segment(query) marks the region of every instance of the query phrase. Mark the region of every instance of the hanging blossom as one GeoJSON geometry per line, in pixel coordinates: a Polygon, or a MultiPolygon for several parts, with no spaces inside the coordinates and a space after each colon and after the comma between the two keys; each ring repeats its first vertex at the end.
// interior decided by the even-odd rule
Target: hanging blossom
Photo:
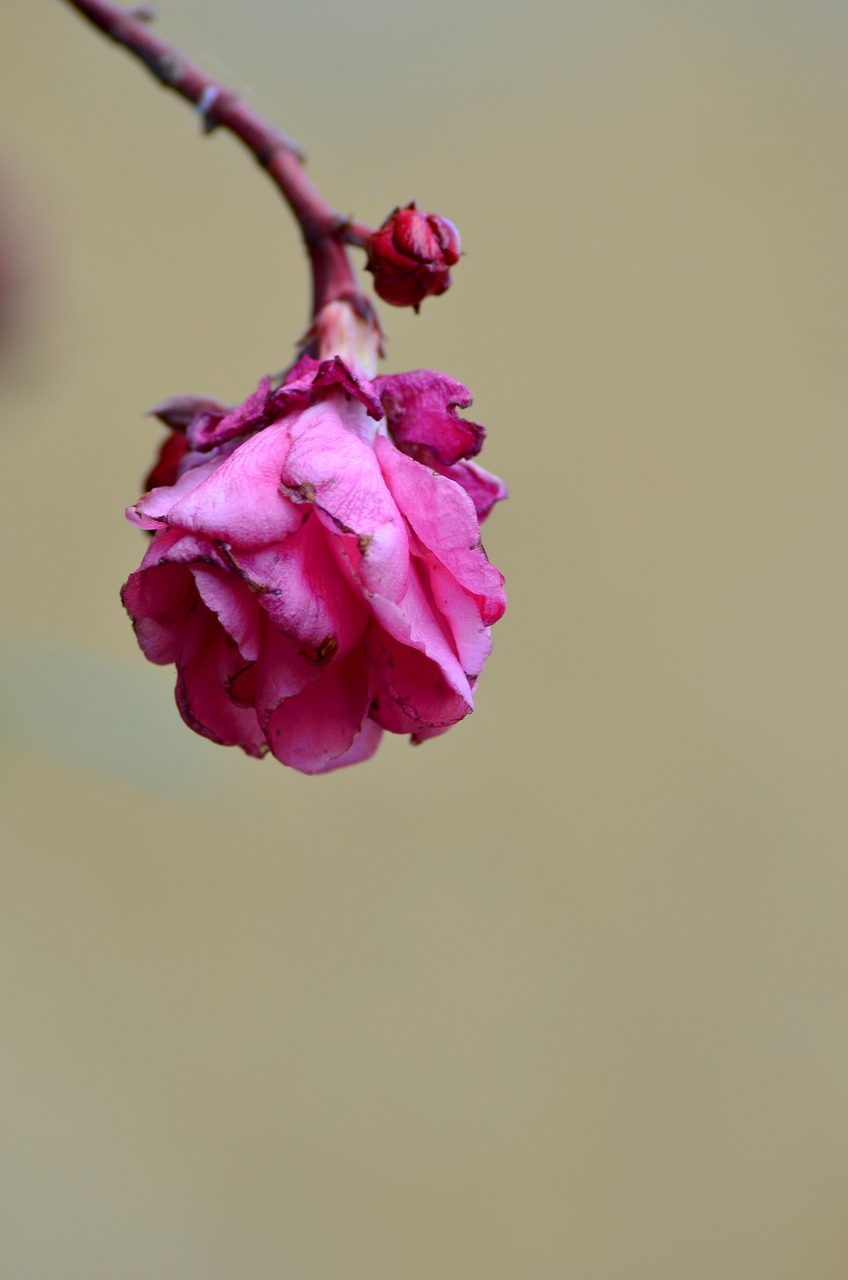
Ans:
{"type": "Polygon", "coordinates": [[[506,492],[503,482],[473,462],[483,443],[484,429],[459,414],[472,403],[467,387],[438,372],[376,375],[382,337],[373,309],[357,288],[344,245],[363,247],[380,296],[396,305],[418,306],[424,297],[446,291],[460,242],[452,223],[411,206],[395,211],[377,231],[337,217],[306,180],[296,146],[152,35],[139,18],[94,0],[69,2],[145,62],[158,78],[199,105],[207,130],[223,124],[259,155],[301,223],[313,271],[314,319],[300,356],[284,376],[266,378],[237,408],[194,397],[176,397],[153,411],[168,429],[142,498],[126,511],[131,522],[153,535],[142,561],[121,592],[141,649],[152,662],[176,666],[176,703],[185,722],[202,736],[314,775],[373,756],[384,731],[409,735],[417,743],[440,734],[472,712],[477,681],[491,650],[490,628],[506,609],[502,576],[486,558],[479,526],[506,492]]]}

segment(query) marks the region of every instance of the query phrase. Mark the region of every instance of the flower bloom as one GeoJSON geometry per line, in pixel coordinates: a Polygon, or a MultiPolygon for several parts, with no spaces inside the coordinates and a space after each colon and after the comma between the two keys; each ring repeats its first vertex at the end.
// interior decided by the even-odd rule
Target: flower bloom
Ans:
{"type": "Polygon", "coordinates": [[[231,410],[210,400],[172,399],[154,411],[171,430],[149,479],[151,489],[126,514],[133,523],[154,533],[146,555],[121,592],[142,650],[152,662],[177,665],[176,700],[186,724],[207,738],[259,757],[269,750],[282,762],[311,775],[364,760],[374,754],[384,730],[410,734],[416,742],[441,733],[473,710],[473,689],[491,648],[490,627],[506,608],[502,579],[481,548],[479,523],[506,492],[503,483],[468,460],[482,445],[483,429],[457,415],[471,400],[465,388],[440,374],[425,371],[365,380],[338,357],[321,361],[303,356],[279,387],[266,377],[243,405],[231,410]]]}

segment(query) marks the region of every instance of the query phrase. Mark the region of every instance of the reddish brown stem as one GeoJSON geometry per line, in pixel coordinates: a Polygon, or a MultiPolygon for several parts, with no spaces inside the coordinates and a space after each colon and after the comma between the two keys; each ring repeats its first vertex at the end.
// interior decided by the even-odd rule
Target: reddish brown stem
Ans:
{"type": "Polygon", "coordinates": [[[159,37],[145,24],[152,16],[150,9],[140,6],[127,10],[101,0],[66,0],[75,9],[101,31],[139,60],[164,87],[169,88],[195,105],[200,113],[205,133],[220,127],[235,135],[259,162],[288,203],[299,225],[309,255],[313,278],[313,316],[327,303],[338,298],[359,295],[355,277],[343,245],[349,223],[326,202],[303,170],[304,155],[295,142],[273,127],[225,86],[211,77],[159,37]]]}

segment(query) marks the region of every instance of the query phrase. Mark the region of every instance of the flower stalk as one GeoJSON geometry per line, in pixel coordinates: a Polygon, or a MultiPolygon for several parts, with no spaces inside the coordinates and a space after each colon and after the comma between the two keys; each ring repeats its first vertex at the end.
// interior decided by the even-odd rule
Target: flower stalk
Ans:
{"type": "MultiPolygon", "coordinates": [[[[154,13],[148,8],[136,6],[127,10],[103,0],[65,0],[102,33],[138,60],[160,84],[192,103],[200,114],[204,134],[222,129],[234,135],[254,157],[286,201],[299,226],[310,261],[313,280],[313,319],[327,303],[348,297],[359,308],[371,306],[358,289],[354,272],[345,249],[349,220],[334,211],[304,171],[305,152],[289,136],[274,127],[229,88],[211,76],[158,36],[150,25],[154,13]]],[[[371,230],[357,223],[351,243],[366,243],[371,230]]]]}

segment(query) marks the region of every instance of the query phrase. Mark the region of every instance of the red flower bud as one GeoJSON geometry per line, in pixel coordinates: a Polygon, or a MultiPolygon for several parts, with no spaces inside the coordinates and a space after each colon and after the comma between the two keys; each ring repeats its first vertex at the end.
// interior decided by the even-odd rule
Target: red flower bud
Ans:
{"type": "Polygon", "coordinates": [[[457,230],[450,221],[437,215],[420,212],[412,201],[407,207],[395,209],[377,231],[373,233],[369,242],[367,268],[374,274],[375,290],[380,298],[392,305],[418,307],[426,296],[443,294],[451,284],[450,269],[460,257],[460,242],[457,230]]]}

